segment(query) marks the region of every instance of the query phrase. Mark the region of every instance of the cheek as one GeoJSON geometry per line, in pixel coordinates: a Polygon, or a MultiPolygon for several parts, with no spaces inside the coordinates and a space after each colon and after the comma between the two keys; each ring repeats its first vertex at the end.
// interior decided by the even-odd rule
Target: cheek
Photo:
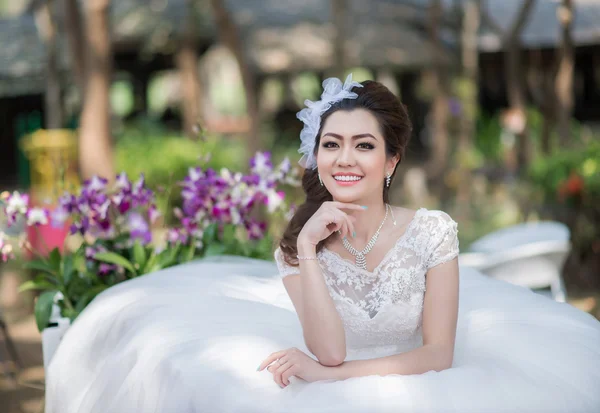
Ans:
{"type": "Polygon", "coordinates": [[[328,168],[331,164],[334,159],[335,161],[335,158],[332,153],[333,152],[324,151],[320,151],[317,155],[317,166],[320,168],[328,168]]]}
{"type": "Polygon", "coordinates": [[[361,157],[362,161],[363,167],[371,171],[383,171],[386,166],[386,160],[385,155],[373,151],[371,152],[367,152],[361,157]]]}

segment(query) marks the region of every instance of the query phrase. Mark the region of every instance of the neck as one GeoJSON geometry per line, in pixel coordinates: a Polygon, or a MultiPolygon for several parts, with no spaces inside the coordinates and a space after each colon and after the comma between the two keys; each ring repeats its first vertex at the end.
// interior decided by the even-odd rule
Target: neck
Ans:
{"type": "MultiPolygon", "coordinates": [[[[359,249],[363,248],[371,239],[377,231],[385,216],[386,212],[386,204],[382,202],[365,203],[361,201],[361,205],[365,205],[368,207],[366,211],[352,211],[348,213],[354,217],[355,217],[354,227],[356,232],[356,237],[353,238],[351,233],[347,237],[348,241],[354,246],[359,249]]],[[[388,211],[388,218],[385,220],[390,220],[390,215],[388,211]]]]}

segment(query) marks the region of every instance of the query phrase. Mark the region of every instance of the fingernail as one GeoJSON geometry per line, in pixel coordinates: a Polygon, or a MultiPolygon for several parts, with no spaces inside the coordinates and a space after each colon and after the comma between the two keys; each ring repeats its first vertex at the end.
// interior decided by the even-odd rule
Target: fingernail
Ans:
{"type": "Polygon", "coordinates": [[[356,236],[356,234],[355,230],[352,234],[353,238],[357,237],[356,236]]]}
{"type": "Polygon", "coordinates": [[[368,208],[367,206],[361,206],[361,208],[365,209],[369,209],[368,208]]]}

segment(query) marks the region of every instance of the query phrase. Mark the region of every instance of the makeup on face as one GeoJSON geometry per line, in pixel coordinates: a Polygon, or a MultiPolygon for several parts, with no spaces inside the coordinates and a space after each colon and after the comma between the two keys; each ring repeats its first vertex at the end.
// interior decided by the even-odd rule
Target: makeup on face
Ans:
{"type": "Polygon", "coordinates": [[[385,168],[386,157],[384,140],[380,133],[378,121],[368,110],[359,109],[348,112],[342,111],[334,113],[326,120],[319,144],[319,151],[317,155],[318,168],[323,181],[328,185],[334,197],[344,200],[363,196],[375,188],[377,181],[383,182],[382,172],[385,168]]]}

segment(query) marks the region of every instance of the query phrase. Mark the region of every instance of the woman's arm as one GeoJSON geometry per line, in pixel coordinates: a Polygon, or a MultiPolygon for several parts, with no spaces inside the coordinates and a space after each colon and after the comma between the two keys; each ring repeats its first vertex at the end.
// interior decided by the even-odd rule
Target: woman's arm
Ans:
{"type": "Polygon", "coordinates": [[[423,314],[423,346],[414,350],[404,353],[376,359],[345,362],[339,366],[327,369],[327,379],[343,380],[352,377],[395,374],[407,375],[424,373],[431,370],[440,371],[452,367],[458,312],[458,298],[459,276],[458,263],[456,258],[450,261],[430,269],[427,275],[423,314]]]}
{"type": "MultiPolygon", "coordinates": [[[[327,366],[337,366],[344,362],[346,355],[345,331],[342,322],[327,288],[321,268],[316,260],[300,260],[300,274],[287,276],[282,280],[293,303],[302,325],[304,338],[307,347],[317,358],[320,364],[327,366]]],[[[316,249],[314,245],[302,243],[299,239],[298,246],[298,255],[316,257],[316,249]]]]}

